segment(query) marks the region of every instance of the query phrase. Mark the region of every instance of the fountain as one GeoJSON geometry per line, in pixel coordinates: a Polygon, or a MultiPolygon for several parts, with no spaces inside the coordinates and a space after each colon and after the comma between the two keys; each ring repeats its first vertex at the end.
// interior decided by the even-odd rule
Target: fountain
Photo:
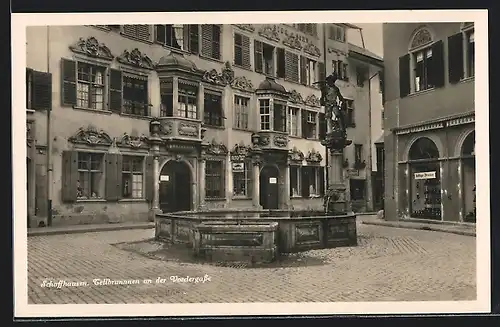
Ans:
{"type": "Polygon", "coordinates": [[[351,211],[348,199],[345,195],[345,186],[343,181],[342,152],[352,141],[347,139],[344,122],[345,106],[343,98],[335,84],[335,76],[330,74],[321,86],[322,95],[321,100],[324,106],[328,123],[326,136],[322,143],[328,150],[329,159],[328,176],[328,186],[324,199],[324,211],[255,210],[229,210],[164,213],[155,214],[155,239],[172,243],[182,243],[192,247],[195,256],[211,260],[248,260],[252,262],[273,262],[280,254],[297,252],[315,249],[357,245],[356,215],[351,211]]]}

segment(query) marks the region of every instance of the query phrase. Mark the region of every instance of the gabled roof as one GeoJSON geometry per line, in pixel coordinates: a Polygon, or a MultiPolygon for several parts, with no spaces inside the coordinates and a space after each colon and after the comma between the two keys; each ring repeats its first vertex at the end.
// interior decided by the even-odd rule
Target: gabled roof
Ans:
{"type": "Polygon", "coordinates": [[[348,44],[349,54],[349,55],[356,59],[370,63],[378,66],[383,67],[383,58],[370,51],[366,49],[350,43],[348,44]]]}

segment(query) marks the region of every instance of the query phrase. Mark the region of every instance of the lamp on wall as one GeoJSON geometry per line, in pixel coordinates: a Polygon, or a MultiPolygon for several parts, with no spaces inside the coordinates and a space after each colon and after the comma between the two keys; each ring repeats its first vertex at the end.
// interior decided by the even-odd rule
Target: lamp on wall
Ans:
{"type": "Polygon", "coordinates": [[[260,137],[259,134],[255,133],[253,133],[251,137],[252,144],[255,146],[259,145],[260,141],[260,137]]]}
{"type": "Polygon", "coordinates": [[[161,122],[157,119],[152,119],[150,123],[150,132],[152,136],[158,136],[160,132],[161,128],[161,122]]]}

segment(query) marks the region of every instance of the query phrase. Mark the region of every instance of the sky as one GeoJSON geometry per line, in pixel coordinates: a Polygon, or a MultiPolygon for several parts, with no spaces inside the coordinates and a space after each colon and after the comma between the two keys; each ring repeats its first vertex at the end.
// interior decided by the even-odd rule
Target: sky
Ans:
{"type": "MultiPolygon", "coordinates": [[[[365,46],[366,49],[382,57],[383,57],[383,48],[382,27],[382,23],[356,23],[356,25],[362,28],[362,30],[365,46]]],[[[360,33],[358,30],[350,29],[348,33],[348,38],[349,42],[358,46],[362,47],[362,43],[360,33]]]]}

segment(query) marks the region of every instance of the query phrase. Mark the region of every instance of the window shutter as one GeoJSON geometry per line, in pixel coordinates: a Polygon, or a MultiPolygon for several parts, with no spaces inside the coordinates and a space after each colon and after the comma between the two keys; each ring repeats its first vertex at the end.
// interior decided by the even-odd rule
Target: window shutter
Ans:
{"type": "Polygon", "coordinates": [[[75,151],[63,151],[62,156],[62,183],[61,196],[63,202],[75,202],[77,197],[78,166],[78,153],[75,151]]]}
{"type": "Polygon", "coordinates": [[[282,48],[278,48],[276,49],[277,53],[277,77],[281,78],[285,78],[285,70],[286,72],[285,63],[285,50],[282,48]]]}
{"type": "Polygon", "coordinates": [[[26,108],[29,109],[33,109],[32,100],[32,96],[30,93],[33,87],[32,76],[33,74],[33,70],[29,68],[26,68],[26,108]]]}
{"type": "Polygon", "coordinates": [[[449,69],[448,74],[450,83],[456,83],[460,81],[464,77],[463,58],[463,33],[458,33],[449,37],[448,38],[448,61],[449,69]]]}
{"type": "Polygon", "coordinates": [[[131,36],[135,36],[135,25],[123,25],[123,34],[125,34],[131,36]]]}
{"type": "Polygon", "coordinates": [[[161,43],[161,44],[165,44],[166,42],[166,33],[165,26],[163,25],[155,25],[155,41],[161,43]]]}
{"type": "Polygon", "coordinates": [[[301,84],[306,85],[307,83],[306,79],[307,71],[306,73],[307,67],[307,60],[306,58],[301,56],[300,59],[300,80],[301,84]]]}
{"type": "Polygon", "coordinates": [[[142,40],[146,41],[150,41],[151,39],[151,26],[149,25],[135,25],[136,29],[136,37],[142,40]]]}
{"type": "Polygon", "coordinates": [[[52,74],[43,72],[32,71],[32,79],[33,83],[31,93],[32,91],[32,108],[36,110],[51,110],[52,106],[52,74]]]}
{"type": "Polygon", "coordinates": [[[319,167],[319,194],[322,196],[324,196],[325,192],[325,167],[319,167]]]}
{"type": "Polygon", "coordinates": [[[380,91],[382,95],[382,104],[385,104],[385,72],[384,70],[379,73],[380,89],[380,91]]]}
{"type": "Polygon", "coordinates": [[[113,112],[120,113],[122,109],[122,71],[114,69],[110,69],[109,88],[109,109],[113,112]]]}
{"type": "Polygon", "coordinates": [[[199,25],[188,25],[189,33],[189,51],[194,54],[198,54],[199,52],[199,25]]]}
{"type": "Polygon", "coordinates": [[[301,116],[301,125],[302,137],[306,139],[307,139],[307,111],[303,110],[302,109],[301,116]]]}
{"type": "Polygon", "coordinates": [[[118,200],[122,198],[122,185],[123,179],[122,181],[123,161],[123,155],[119,154],[116,154],[116,180],[115,178],[116,184],[115,183],[116,191],[116,199],[118,200]]]}
{"type": "Polygon", "coordinates": [[[212,26],[213,25],[205,24],[201,26],[202,30],[202,45],[201,54],[204,56],[208,57],[212,57],[212,26]]]}
{"type": "Polygon", "coordinates": [[[348,70],[348,65],[347,63],[343,63],[342,66],[342,70],[343,80],[345,81],[349,81],[348,70]]]}
{"type": "Polygon", "coordinates": [[[432,45],[432,68],[431,66],[433,81],[432,79],[432,84],[436,87],[444,87],[444,78],[445,74],[444,65],[444,44],[441,39],[432,45]]]}
{"type": "Polygon", "coordinates": [[[219,60],[220,58],[220,47],[221,29],[220,25],[211,25],[212,33],[212,51],[211,58],[219,60]]]}
{"type": "Polygon", "coordinates": [[[299,82],[299,59],[298,55],[288,51],[285,51],[285,77],[289,80],[295,82],[299,82]]]}
{"type": "Polygon", "coordinates": [[[111,201],[118,201],[117,178],[118,174],[117,170],[118,166],[118,154],[111,153],[107,153],[105,157],[106,168],[105,175],[105,194],[106,200],[111,201]]]}
{"type": "Polygon", "coordinates": [[[254,52],[255,70],[256,72],[261,73],[263,72],[263,46],[262,42],[255,40],[254,43],[254,52]]]}
{"type": "Polygon", "coordinates": [[[76,105],[76,62],[72,60],[65,59],[63,58],[61,62],[61,67],[62,71],[61,78],[62,76],[61,97],[61,106],[72,106],[76,105]]]}
{"type": "Polygon", "coordinates": [[[399,58],[399,77],[400,97],[402,98],[407,96],[410,92],[410,56],[411,55],[407,54],[399,58]]]}
{"type": "Polygon", "coordinates": [[[243,67],[250,69],[251,65],[250,56],[250,39],[248,36],[242,35],[242,57],[243,67]]]}
{"type": "Polygon", "coordinates": [[[234,61],[235,65],[243,66],[242,41],[242,35],[240,34],[235,33],[234,36],[234,61]]]}
{"type": "Polygon", "coordinates": [[[322,62],[318,62],[318,81],[324,81],[326,78],[325,73],[326,75],[325,64],[322,62]]]}
{"type": "Polygon", "coordinates": [[[145,199],[149,202],[153,202],[154,198],[154,189],[157,187],[155,179],[153,166],[154,162],[154,157],[152,156],[147,156],[145,159],[145,199]]]}
{"type": "Polygon", "coordinates": [[[319,113],[319,139],[321,140],[325,139],[327,131],[327,123],[326,118],[324,113],[319,113]]]}
{"type": "Polygon", "coordinates": [[[302,197],[309,197],[309,187],[310,169],[311,167],[306,166],[302,166],[301,171],[301,193],[302,197]]]}

